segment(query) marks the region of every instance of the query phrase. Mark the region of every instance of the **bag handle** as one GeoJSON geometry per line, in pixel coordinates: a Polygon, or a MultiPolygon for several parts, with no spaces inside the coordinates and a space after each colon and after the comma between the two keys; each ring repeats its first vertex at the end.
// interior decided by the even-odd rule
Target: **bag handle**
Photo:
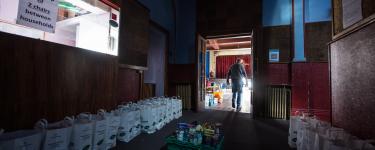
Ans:
{"type": "Polygon", "coordinates": [[[92,114],[89,112],[82,112],[84,113],[80,113],[77,117],[79,119],[87,119],[91,121],[92,119],[92,114]]]}
{"type": "Polygon", "coordinates": [[[35,123],[34,128],[35,129],[46,129],[48,126],[48,121],[47,120],[43,118],[44,119],[41,119],[35,123]]]}
{"type": "Polygon", "coordinates": [[[106,112],[104,109],[99,109],[97,113],[98,115],[105,116],[106,112]]]}

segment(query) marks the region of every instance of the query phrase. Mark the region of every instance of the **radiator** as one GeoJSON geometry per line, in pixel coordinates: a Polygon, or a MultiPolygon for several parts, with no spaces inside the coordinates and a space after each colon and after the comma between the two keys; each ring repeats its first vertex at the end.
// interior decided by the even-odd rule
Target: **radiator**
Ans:
{"type": "Polygon", "coordinates": [[[191,108],[191,100],[192,96],[191,92],[192,88],[191,90],[191,85],[189,84],[178,84],[176,87],[176,95],[180,97],[181,97],[183,104],[183,109],[185,109],[190,110],[191,108]]]}
{"type": "Polygon", "coordinates": [[[279,119],[289,119],[290,110],[290,106],[291,92],[290,88],[286,86],[269,86],[267,89],[267,97],[265,103],[265,116],[266,118],[279,119]]]}

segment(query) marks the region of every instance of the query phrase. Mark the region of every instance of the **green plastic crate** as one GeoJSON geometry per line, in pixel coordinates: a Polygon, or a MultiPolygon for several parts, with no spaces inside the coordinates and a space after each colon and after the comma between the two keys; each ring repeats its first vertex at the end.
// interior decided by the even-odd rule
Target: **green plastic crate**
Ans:
{"type": "Polygon", "coordinates": [[[168,150],[221,150],[223,145],[224,137],[221,140],[217,146],[218,147],[212,147],[208,145],[195,145],[191,143],[187,142],[182,142],[177,140],[176,137],[172,136],[170,136],[166,138],[166,142],[167,144],[168,150]]]}

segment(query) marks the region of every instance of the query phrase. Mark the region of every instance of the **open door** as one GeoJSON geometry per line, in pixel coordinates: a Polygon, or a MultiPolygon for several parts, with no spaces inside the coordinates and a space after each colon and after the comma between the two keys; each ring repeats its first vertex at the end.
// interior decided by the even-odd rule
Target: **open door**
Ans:
{"type": "Polygon", "coordinates": [[[206,49],[206,41],[201,35],[197,35],[197,42],[196,61],[196,80],[197,78],[196,84],[196,88],[195,90],[197,94],[196,95],[196,111],[198,112],[204,110],[204,104],[205,90],[203,90],[206,86],[206,71],[205,67],[206,49]]]}

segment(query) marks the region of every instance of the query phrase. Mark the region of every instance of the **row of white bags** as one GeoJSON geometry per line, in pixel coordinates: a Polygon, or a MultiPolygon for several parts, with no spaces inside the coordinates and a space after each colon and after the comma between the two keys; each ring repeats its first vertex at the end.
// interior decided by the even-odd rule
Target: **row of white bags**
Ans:
{"type": "Polygon", "coordinates": [[[159,97],[161,98],[156,98],[143,100],[137,103],[138,107],[141,111],[141,122],[142,132],[150,134],[156,132],[154,131],[159,130],[163,127],[168,123],[174,119],[179,119],[182,115],[182,100],[175,98],[169,98],[159,97]]]}
{"type": "Polygon", "coordinates": [[[182,116],[182,100],[175,98],[162,98],[155,98],[125,105],[120,105],[117,109],[110,112],[106,112],[103,110],[99,110],[97,114],[82,113],[74,117],[67,117],[63,120],[55,123],[50,124],[46,119],[42,119],[37,122],[34,130],[22,130],[8,133],[4,133],[0,128],[0,150],[77,150],[106,150],[116,146],[116,140],[128,142],[140,134],[142,131],[147,133],[145,121],[150,121],[149,128],[156,128],[157,125],[162,126],[174,119],[182,116]]]}
{"type": "Polygon", "coordinates": [[[116,136],[120,121],[120,117],[116,116],[114,112],[109,113],[102,111],[96,115],[84,113],[80,114],[75,118],[73,117],[67,117],[63,120],[55,123],[49,124],[46,119],[39,120],[35,125],[35,130],[24,130],[7,133],[0,135],[0,150],[37,150],[41,149],[46,150],[89,150],[93,149],[98,150],[106,150],[116,145],[116,136]]]}
{"type": "Polygon", "coordinates": [[[321,121],[313,117],[291,116],[290,120],[289,137],[288,141],[291,148],[296,148],[299,150],[375,150],[374,146],[369,143],[374,141],[365,140],[361,140],[351,135],[343,130],[343,129],[332,127],[329,123],[321,121]]]}

